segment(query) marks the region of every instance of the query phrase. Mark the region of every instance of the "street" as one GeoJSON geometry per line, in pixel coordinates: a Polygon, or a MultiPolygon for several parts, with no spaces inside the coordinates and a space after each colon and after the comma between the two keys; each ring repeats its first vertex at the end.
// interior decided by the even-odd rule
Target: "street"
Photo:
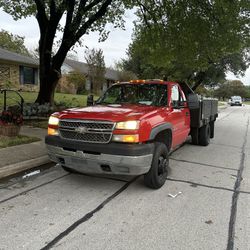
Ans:
{"type": "Polygon", "coordinates": [[[231,107],[221,110],[215,126],[215,137],[207,147],[195,146],[188,141],[181,147],[170,155],[170,173],[166,183],[160,190],[152,190],[144,186],[142,177],[100,176],[90,176],[79,174],[69,174],[56,165],[36,175],[25,178],[19,177],[0,184],[0,249],[116,249],[222,249],[236,249],[245,250],[250,249],[250,114],[250,105],[241,107],[231,107]]]}

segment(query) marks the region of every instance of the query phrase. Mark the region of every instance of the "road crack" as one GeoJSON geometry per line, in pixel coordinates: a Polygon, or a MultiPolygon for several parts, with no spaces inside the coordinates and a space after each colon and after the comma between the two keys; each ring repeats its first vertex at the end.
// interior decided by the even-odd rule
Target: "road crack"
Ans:
{"type": "Polygon", "coordinates": [[[0,200],[0,204],[1,204],[15,198],[27,193],[37,189],[44,186],[54,182],[67,176],[71,174],[68,173],[64,175],[56,178],[47,182],[41,184],[32,188],[25,190],[15,195],[14,195],[2,200],[0,200]]]}
{"type": "Polygon", "coordinates": [[[247,141],[247,137],[249,125],[249,118],[248,118],[245,135],[244,136],[244,140],[243,145],[241,151],[241,155],[240,166],[237,173],[237,176],[234,187],[234,192],[232,198],[231,212],[230,217],[228,235],[227,250],[233,250],[234,248],[235,229],[235,225],[237,212],[237,205],[240,191],[240,187],[242,179],[242,174],[244,169],[245,161],[245,150],[247,141]]]}
{"type": "Polygon", "coordinates": [[[91,218],[98,212],[102,209],[110,202],[125,190],[134,182],[141,176],[137,176],[128,182],[124,185],[118,190],[106,199],[93,210],[86,214],[81,218],[73,223],[72,225],[67,228],[52,240],[44,246],[41,250],[46,250],[50,249],[57,243],[62,239],[72,232],[74,230],[83,223],[87,221],[91,218]]]}

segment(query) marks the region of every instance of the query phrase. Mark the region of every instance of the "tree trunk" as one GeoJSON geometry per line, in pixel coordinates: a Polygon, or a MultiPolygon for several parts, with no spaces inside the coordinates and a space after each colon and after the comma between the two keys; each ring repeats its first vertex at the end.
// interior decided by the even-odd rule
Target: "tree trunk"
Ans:
{"type": "Polygon", "coordinates": [[[60,74],[59,70],[53,69],[44,69],[42,64],[41,66],[40,64],[40,90],[37,98],[35,102],[41,104],[49,103],[52,106],[54,106],[54,97],[55,89],[57,85],[60,78],[61,78],[61,72],[60,74]]]}

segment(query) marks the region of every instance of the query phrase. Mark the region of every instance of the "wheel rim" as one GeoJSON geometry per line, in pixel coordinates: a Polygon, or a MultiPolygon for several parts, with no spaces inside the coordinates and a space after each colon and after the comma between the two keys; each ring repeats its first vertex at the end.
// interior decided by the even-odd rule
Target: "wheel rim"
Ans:
{"type": "Polygon", "coordinates": [[[164,156],[160,156],[158,160],[158,175],[159,177],[163,177],[167,175],[168,161],[164,156]]]}

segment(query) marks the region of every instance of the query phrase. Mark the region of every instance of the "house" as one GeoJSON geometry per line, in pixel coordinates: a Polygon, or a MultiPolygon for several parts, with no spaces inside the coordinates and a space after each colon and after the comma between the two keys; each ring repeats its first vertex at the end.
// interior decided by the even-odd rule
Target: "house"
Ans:
{"type": "MultiPolygon", "coordinates": [[[[93,90],[93,85],[88,77],[88,71],[89,73],[88,66],[86,63],[73,60],[69,59],[66,59],[62,67],[62,74],[69,74],[70,72],[77,71],[83,74],[86,78],[86,84],[85,88],[90,91],[93,90]]],[[[99,91],[104,91],[114,83],[118,81],[119,79],[119,72],[115,70],[107,68],[106,67],[105,78],[105,82],[104,82],[101,90],[99,91]]]]}
{"type": "Polygon", "coordinates": [[[19,85],[29,84],[33,85],[38,84],[39,80],[38,74],[39,68],[39,64],[38,60],[33,59],[33,58],[15,53],[4,49],[0,48],[0,86],[7,85],[5,84],[11,83],[11,86],[14,86],[19,87],[19,85]]]}
{"type": "MultiPolygon", "coordinates": [[[[39,81],[39,61],[30,57],[22,55],[0,48],[0,87],[10,82],[12,87],[20,87],[20,85],[27,85],[25,84],[34,85],[38,85],[39,81]]],[[[70,59],[66,59],[62,67],[62,74],[65,75],[69,74],[70,72],[77,71],[83,74],[87,78],[85,88],[89,91],[93,90],[93,83],[91,83],[88,77],[88,65],[82,62],[76,61],[70,59]]],[[[104,91],[113,83],[119,80],[119,72],[114,70],[106,68],[105,81],[100,91],[104,91]]]]}

